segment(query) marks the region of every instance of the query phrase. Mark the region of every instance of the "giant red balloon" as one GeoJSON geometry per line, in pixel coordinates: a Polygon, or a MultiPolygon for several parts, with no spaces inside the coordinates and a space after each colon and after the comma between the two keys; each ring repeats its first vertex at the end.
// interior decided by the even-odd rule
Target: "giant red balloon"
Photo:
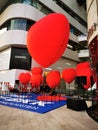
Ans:
{"type": "Polygon", "coordinates": [[[43,69],[40,67],[33,67],[31,71],[33,75],[42,74],[43,73],[43,69]]]}
{"type": "Polygon", "coordinates": [[[76,76],[76,72],[74,68],[66,68],[68,69],[64,69],[62,72],[62,77],[67,83],[71,83],[75,78],[76,76]]]}
{"type": "Polygon", "coordinates": [[[61,57],[65,50],[66,49],[69,37],[70,27],[69,28],[69,23],[65,15],[58,13],[52,13],[50,14],[39,20],[39,21],[32,25],[28,32],[27,37],[27,47],[30,54],[33,59],[39,64],[43,67],[47,67],[54,63],[61,57]]]}
{"type": "Polygon", "coordinates": [[[53,88],[57,87],[57,86],[60,82],[60,75],[59,71],[50,71],[47,76],[46,79],[47,84],[51,87],[49,88],[53,88]]]}

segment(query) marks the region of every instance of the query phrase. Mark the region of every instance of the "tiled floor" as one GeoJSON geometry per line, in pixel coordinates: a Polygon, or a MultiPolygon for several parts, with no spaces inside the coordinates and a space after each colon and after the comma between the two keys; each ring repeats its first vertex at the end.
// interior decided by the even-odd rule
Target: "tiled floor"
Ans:
{"type": "Polygon", "coordinates": [[[98,123],[94,121],[94,120],[90,118],[86,112],[86,111],[79,112],[66,108],[66,105],[60,108],[54,110],[45,114],[40,114],[23,110],[12,108],[0,105],[0,130],[98,130],[98,123]]]}

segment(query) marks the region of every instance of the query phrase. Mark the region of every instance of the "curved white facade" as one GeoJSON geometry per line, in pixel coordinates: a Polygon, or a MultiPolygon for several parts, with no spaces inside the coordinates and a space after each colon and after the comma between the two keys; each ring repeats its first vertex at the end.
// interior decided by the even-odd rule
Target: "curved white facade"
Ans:
{"type": "MultiPolygon", "coordinates": [[[[10,19],[17,18],[21,18],[30,19],[36,21],[45,16],[46,15],[42,13],[42,12],[35,8],[29,5],[23,4],[18,3],[20,4],[15,4],[9,5],[6,9],[0,16],[0,23],[1,25],[5,22],[10,19]]],[[[24,30],[24,34],[23,31],[19,30],[21,32],[19,32],[15,30],[11,31],[10,33],[10,31],[5,33],[6,34],[2,34],[0,40],[0,46],[1,48],[3,43],[5,44],[3,45],[8,44],[9,44],[10,41],[10,44],[14,44],[17,39],[20,39],[20,43],[19,41],[19,44],[23,44],[24,43],[25,45],[26,38],[23,38],[26,36],[26,32],[24,30]],[[18,38],[15,39],[15,35],[14,34],[16,34],[17,37],[18,36],[18,38]],[[19,36],[17,33],[21,33],[21,35],[19,36]],[[14,35],[14,38],[14,39],[10,37],[13,37],[14,35]],[[13,34],[11,34],[11,33],[15,33],[13,34]],[[7,41],[8,38],[8,43],[7,41]],[[21,37],[21,38],[19,37],[22,36],[21,37]]],[[[46,3],[53,11],[63,13],[65,16],[66,14],[66,16],[71,24],[75,26],[74,27],[78,28],[82,33],[86,33],[87,29],[72,17],[62,9],[58,6],[52,1],[52,3],[48,5],[48,2],[43,3],[45,4],[46,3]]],[[[70,40],[72,40],[76,42],[77,43],[78,43],[78,39],[77,36],[76,36],[72,33],[70,33],[70,40]]],[[[18,44],[17,42],[16,44],[18,44]]]]}
{"type": "Polygon", "coordinates": [[[44,14],[37,9],[29,5],[18,3],[20,4],[13,4],[8,6],[5,10],[0,16],[0,25],[1,25],[6,21],[13,18],[18,18],[16,17],[20,18],[18,17],[23,18],[30,19],[36,21],[45,16],[44,14]]]}

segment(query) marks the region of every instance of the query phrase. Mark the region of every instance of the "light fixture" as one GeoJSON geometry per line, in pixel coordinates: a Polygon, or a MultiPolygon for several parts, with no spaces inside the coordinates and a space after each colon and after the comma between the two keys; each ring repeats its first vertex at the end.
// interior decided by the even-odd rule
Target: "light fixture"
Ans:
{"type": "Polygon", "coordinates": [[[52,70],[52,68],[44,68],[47,70],[52,70]]]}

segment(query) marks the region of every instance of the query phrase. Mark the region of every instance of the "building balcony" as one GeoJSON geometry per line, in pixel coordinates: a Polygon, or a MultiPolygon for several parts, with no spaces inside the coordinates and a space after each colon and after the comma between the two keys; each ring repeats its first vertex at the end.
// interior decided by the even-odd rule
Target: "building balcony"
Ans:
{"type": "Polygon", "coordinates": [[[87,41],[87,35],[79,35],[78,38],[79,43],[80,42],[87,41]]]}
{"type": "Polygon", "coordinates": [[[88,58],[89,56],[89,50],[87,49],[83,50],[80,50],[78,54],[78,57],[81,58],[88,58]]]}

